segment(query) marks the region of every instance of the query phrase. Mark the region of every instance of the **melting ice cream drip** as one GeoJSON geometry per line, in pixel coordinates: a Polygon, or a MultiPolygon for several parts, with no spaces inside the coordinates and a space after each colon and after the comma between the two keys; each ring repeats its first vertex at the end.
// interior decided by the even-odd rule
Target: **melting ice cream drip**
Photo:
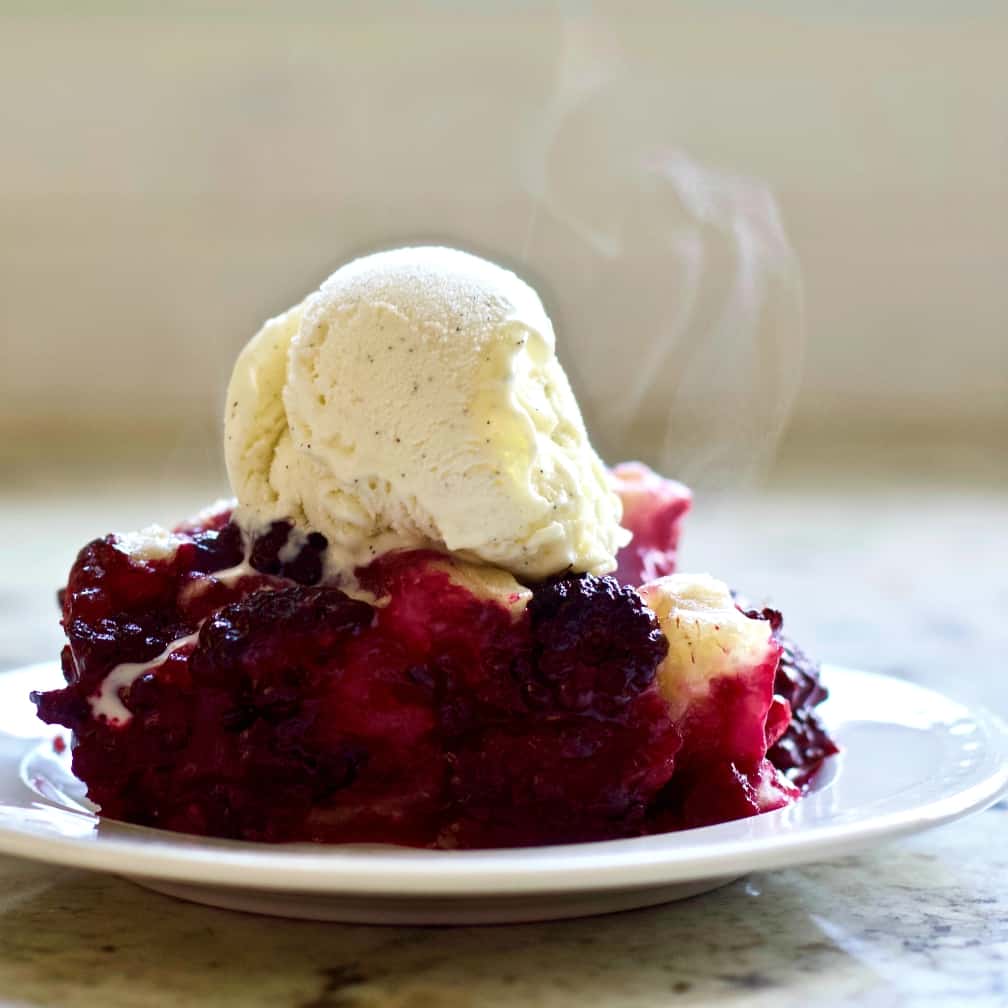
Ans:
{"type": "MultiPolygon", "coordinates": [[[[121,695],[145,674],[160,666],[175,653],[189,646],[195,646],[204,621],[200,621],[193,632],[173,641],[157,656],[145,662],[119,664],[113,667],[89,701],[94,718],[102,718],[114,726],[123,726],[131,720],[132,714],[122,701],[121,695]]],[[[251,565],[251,556],[256,536],[255,530],[240,529],[243,543],[243,556],[239,563],[228,568],[206,573],[184,588],[180,600],[188,603],[216,582],[231,589],[244,578],[255,577],[263,580],[256,590],[271,591],[277,587],[268,577],[251,565]]],[[[295,561],[304,546],[307,536],[292,526],[277,555],[282,564],[295,561]]],[[[359,586],[351,572],[342,572],[338,585],[345,594],[379,608],[384,602],[359,586]]],[[[163,555],[174,555],[177,544],[163,555]]]]}
{"type": "MultiPolygon", "coordinates": [[[[129,689],[142,676],[163,664],[175,653],[189,646],[196,646],[202,621],[194,631],[169,643],[159,655],[147,661],[122,663],[113,667],[103,680],[99,688],[89,701],[93,716],[104,719],[112,725],[121,726],[129,722],[133,715],[122,701],[121,694],[129,689]]],[[[250,564],[253,538],[242,531],[243,547],[242,560],[234,566],[205,574],[184,589],[180,600],[189,602],[216,582],[231,588],[243,578],[262,575],[250,564]]],[[[131,544],[127,539],[121,539],[127,548],[131,544]]],[[[171,555],[178,547],[177,541],[171,555]]]]}
{"type": "Polygon", "coordinates": [[[189,646],[195,646],[199,635],[199,628],[194,632],[173,641],[157,656],[145,662],[135,663],[123,663],[116,666],[108,673],[98,690],[89,700],[93,716],[102,719],[115,726],[122,726],[132,718],[132,714],[122,701],[121,692],[130,688],[140,678],[169,659],[171,655],[189,646]]]}

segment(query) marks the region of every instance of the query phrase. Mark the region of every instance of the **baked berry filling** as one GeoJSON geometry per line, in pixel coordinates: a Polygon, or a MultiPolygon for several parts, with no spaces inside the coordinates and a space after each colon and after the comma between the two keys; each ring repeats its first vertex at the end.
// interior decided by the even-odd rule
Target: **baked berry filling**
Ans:
{"type": "Polygon", "coordinates": [[[769,620],[783,648],[774,681],[774,696],[787,703],[792,717],[784,720],[781,730],[770,739],[768,758],[798,786],[807,786],[826,758],[837,753],[839,749],[830,737],[816,709],[829,695],[820,680],[819,666],[781,632],[783,620],[779,610],[763,609],[759,614],[748,612],[769,620]]]}
{"type": "Polygon", "coordinates": [[[507,575],[428,551],[393,552],[358,570],[353,585],[322,582],[325,540],[276,522],[248,542],[223,507],[169,532],[99,539],[82,549],[61,599],[68,642],[61,657],[67,688],[34,695],[41,719],[73,729],[73,767],[106,817],[185,832],[261,841],[380,842],[447,848],[512,846],[621,837],[734,819],[787,804],[833,748],[813,708],[824,696],[815,667],[780,635],[780,614],[729,612],[722,629],[718,606],[699,603],[672,577],[636,589],[613,577],[570,574],[524,587],[507,575]],[[721,657],[697,679],[683,657],[708,647],[721,657]],[[677,638],[676,605],[700,613],[694,637],[677,638]]]}

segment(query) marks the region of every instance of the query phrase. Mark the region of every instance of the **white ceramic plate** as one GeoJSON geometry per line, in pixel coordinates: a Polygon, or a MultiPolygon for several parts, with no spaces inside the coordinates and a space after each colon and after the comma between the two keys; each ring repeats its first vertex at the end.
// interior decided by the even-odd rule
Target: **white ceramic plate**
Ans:
{"type": "Polygon", "coordinates": [[[63,683],[56,665],[42,664],[0,676],[0,851],[59,864],[116,872],[162,892],[218,906],[287,916],[371,923],[482,923],[559,918],[653,905],[705,891],[746,873],[842,856],[876,842],[941,824],[988,806],[1008,790],[1008,728],[989,712],[965,707],[937,693],[892,678],[829,666],[823,673],[832,695],[821,711],[844,752],[827,763],[814,791],[790,808],[746,820],[682,832],[626,840],[512,850],[444,852],[377,846],[262,845],[207,839],[100,820],[87,804],[82,785],[69,773],[67,757],[54,753],[55,732],[37,721],[27,692],[63,683]]]}

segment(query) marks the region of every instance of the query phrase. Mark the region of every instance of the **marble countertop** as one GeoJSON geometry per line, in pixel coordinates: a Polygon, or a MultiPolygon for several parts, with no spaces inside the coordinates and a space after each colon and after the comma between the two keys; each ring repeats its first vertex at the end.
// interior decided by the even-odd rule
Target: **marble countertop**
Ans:
{"type": "MultiPolygon", "coordinates": [[[[584,920],[487,928],[376,928],[280,920],[204,908],[154,894],[119,879],[0,857],[0,1006],[131,1007],[190,1005],[296,1008],[455,1008],[696,1005],[775,1006],[1008,1005],[1008,809],[1004,803],[971,819],[839,861],[748,877],[711,894],[663,907],[584,920]]],[[[771,486],[759,492],[703,500],[688,530],[686,560],[782,606],[792,633],[825,658],[946,688],[962,699],[1008,711],[1008,685],[998,671],[1008,651],[1005,520],[1008,504],[1002,477],[983,458],[966,465],[958,455],[954,470],[819,458],[776,474],[771,486]]],[[[5,576],[0,591],[0,671],[56,655],[60,640],[52,594],[78,546],[96,533],[173,519],[220,492],[213,479],[153,480],[125,472],[95,486],[83,475],[24,466],[0,493],[0,539],[5,576]]]]}

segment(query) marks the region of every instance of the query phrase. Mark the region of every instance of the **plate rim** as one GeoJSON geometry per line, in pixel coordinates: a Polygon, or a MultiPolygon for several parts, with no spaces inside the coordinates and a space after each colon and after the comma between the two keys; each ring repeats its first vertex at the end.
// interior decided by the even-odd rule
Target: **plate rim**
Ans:
{"type": "MultiPolygon", "coordinates": [[[[880,842],[935,827],[989,807],[1008,792],[1008,724],[984,707],[961,704],[943,693],[900,678],[824,663],[822,675],[828,687],[844,689],[843,680],[883,680],[927,701],[957,707],[982,729],[989,745],[995,747],[995,770],[966,786],[907,809],[748,840],[703,841],[701,846],[656,841],[656,836],[580,844],[480,851],[436,852],[431,851],[315,848],[311,845],[260,845],[237,841],[202,842],[198,837],[124,825],[120,828],[142,834],[142,844],[127,835],[99,838],[47,836],[0,822],[0,853],[64,866],[195,885],[304,893],[471,899],[480,896],[582,892],[640,888],[799,865],[835,856],[846,856],[880,842]]],[[[41,723],[38,736],[20,739],[24,752],[0,759],[0,772],[6,772],[8,761],[18,767],[25,753],[47,736],[41,723]]],[[[45,662],[1,673],[0,677],[51,674],[54,662],[45,662]]],[[[696,838],[713,826],[663,836],[696,838]]],[[[39,801],[35,806],[53,808],[67,815],[84,815],[39,801]]],[[[0,731],[0,740],[16,738],[0,731]]]]}

